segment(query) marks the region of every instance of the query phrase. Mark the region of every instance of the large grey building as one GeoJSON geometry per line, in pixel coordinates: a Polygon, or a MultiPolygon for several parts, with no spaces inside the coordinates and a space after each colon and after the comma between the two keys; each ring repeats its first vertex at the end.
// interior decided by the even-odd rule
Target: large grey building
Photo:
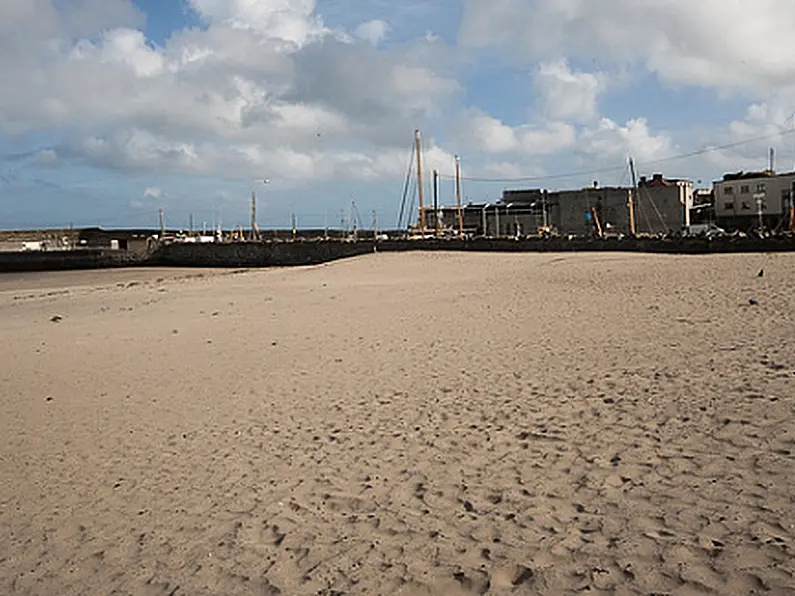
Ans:
{"type": "Polygon", "coordinates": [[[633,201],[636,234],[663,234],[681,231],[684,226],[689,225],[690,210],[693,205],[693,186],[691,181],[667,179],[657,173],[651,179],[641,178],[637,190],[629,187],[601,187],[596,184],[592,187],[576,190],[557,191],[548,193],[552,226],[562,234],[584,235],[593,234],[595,227],[594,212],[604,230],[612,230],[625,234],[630,233],[629,201],[633,201]]]}
{"type": "MultiPolygon", "coordinates": [[[[629,187],[600,187],[597,183],[592,187],[573,190],[549,191],[538,189],[516,189],[504,191],[500,201],[493,203],[468,204],[462,207],[462,216],[464,233],[483,236],[518,236],[537,235],[541,229],[549,228],[562,235],[588,236],[596,233],[595,214],[604,230],[611,230],[624,234],[630,234],[628,203],[633,197],[636,234],[661,234],[681,231],[689,222],[690,210],[693,204],[693,184],[686,180],[669,180],[658,174],[649,179],[641,178],[637,190],[629,187]]],[[[429,230],[435,230],[438,222],[440,229],[453,233],[458,232],[458,210],[454,207],[442,207],[436,212],[426,210],[426,225],[429,230]]]]}

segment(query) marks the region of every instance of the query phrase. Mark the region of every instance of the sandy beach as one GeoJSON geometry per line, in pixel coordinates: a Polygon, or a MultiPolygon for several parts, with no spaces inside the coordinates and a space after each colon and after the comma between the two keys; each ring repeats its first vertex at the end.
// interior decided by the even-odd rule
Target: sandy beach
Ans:
{"type": "Polygon", "coordinates": [[[255,271],[131,270],[0,276],[0,594],[84,594],[551,594],[787,594],[795,591],[795,255],[729,255],[697,257],[627,254],[374,254],[317,267],[255,271]]]}

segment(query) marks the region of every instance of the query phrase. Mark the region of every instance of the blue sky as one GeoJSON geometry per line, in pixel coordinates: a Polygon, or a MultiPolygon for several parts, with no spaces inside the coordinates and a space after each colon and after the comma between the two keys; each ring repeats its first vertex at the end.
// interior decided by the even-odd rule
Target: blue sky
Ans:
{"type": "Polygon", "coordinates": [[[627,183],[626,160],[632,155],[642,175],[658,171],[708,184],[725,172],[766,167],[768,146],[776,148],[778,170],[795,168],[795,67],[789,58],[795,51],[795,16],[787,0],[703,0],[697,6],[685,0],[457,0],[116,0],[5,0],[0,8],[0,176],[0,227],[156,225],[160,207],[170,224],[186,226],[191,214],[196,223],[246,224],[250,192],[258,192],[260,226],[287,226],[294,211],[301,226],[333,224],[354,200],[368,225],[374,210],[381,226],[395,224],[415,127],[422,129],[424,167],[442,172],[441,200],[453,201],[453,155],[462,155],[465,200],[494,201],[504,188],[533,187],[556,188],[627,183]],[[669,159],[703,149],[702,155],[669,159]]]}

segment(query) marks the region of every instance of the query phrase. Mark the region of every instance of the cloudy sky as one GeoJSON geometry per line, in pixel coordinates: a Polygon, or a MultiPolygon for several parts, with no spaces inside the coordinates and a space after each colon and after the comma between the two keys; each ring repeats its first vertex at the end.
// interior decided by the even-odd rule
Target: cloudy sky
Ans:
{"type": "Polygon", "coordinates": [[[795,167],[795,14],[788,0],[309,0],[1,0],[0,19],[0,228],[51,225],[156,225],[158,209],[163,208],[169,225],[184,226],[192,213],[196,223],[246,224],[250,191],[259,193],[259,225],[285,227],[294,211],[302,227],[336,223],[354,199],[368,226],[374,209],[382,226],[395,225],[415,128],[423,130],[425,167],[441,171],[441,199],[453,201],[454,154],[461,154],[465,199],[495,201],[503,188],[582,186],[598,179],[604,186],[628,182],[626,159],[633,156],[642,175],[658,172],[708,183],[726,171],[766,167],[768,146],[777,149],[777,170],[795,167]]]}

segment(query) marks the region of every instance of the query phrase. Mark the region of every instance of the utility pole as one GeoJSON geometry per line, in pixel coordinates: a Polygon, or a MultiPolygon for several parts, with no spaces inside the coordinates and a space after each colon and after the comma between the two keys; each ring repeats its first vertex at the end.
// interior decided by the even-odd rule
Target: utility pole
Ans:
{"type": "Polygon", "coordinates": [[[190,213],[189,218],[189,226],[190,234],[193,235],[194,229],[194,217],[193,213],[190,213]]]}
{"type": "Polygon", "coordinates": [[[769,170],[772,175],[774,173],[775,161],[775,149],[771,147],[769,150],[769,170]]]}
{"type": "Polygon", "coordinates": [[[460,161],[460,158],[457,154],[455,158],[456,192],[457,200],[457,212],[459,233],[459,237],[463,237],[463,219],[462,214],[461,191],[460,161]]]}
{"type": "Polygon", "coordinates": [[[377,251],[378,233],[377,217],[376,210],[372,210],[372,217],[373,239],[373,247],[375,253],[377,251]]]}
{"type": "Polygon", "coordinates": [[[435,221],[436,234],[437,236],[441,234],[438,199],[438,189],[439,175],[438,170],[434,169],[433,172],[433,205],[435,221]]]}
{"type": "Polygon", "coordinates": [[[633,187],[629,194],[627,207],[628,207],[630,234],[632,236],[636,236],[636,230],[634,208],[634,198],[638,190],[635,168],[633,159],[630,156],[629,160],[629,164],[632,180],[633,187]]]}
{"type": "Polygon", "coordinates": [[[425,224],[425,214],[423,190],[422,168],[421,147],[421,134],[419,129],[415,129],[415,134],[417,169],[418,190],[419,206],[419,218],[420,234],[424,239],[426,225],[425,224]]]}
{"type": "Polygon", "coordinates": [[[161,241],[165,235],[164,213],[162,207],[161,209],[160,207],[159,212],[160,237],[161,241]]]}

